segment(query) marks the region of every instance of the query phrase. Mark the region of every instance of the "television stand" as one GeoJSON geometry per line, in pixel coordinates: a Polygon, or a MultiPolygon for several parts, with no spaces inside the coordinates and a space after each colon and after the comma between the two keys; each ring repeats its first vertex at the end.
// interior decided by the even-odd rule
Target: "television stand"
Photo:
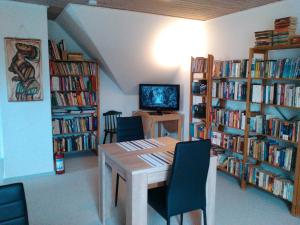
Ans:
{"type": "Polygon", "coordinates": [[[177,134],[178,140],[181,140],[181,129],[183,121],[183,115],[176,112],[163,112],[159,111],[159,112],[135,111],[134,113],[133,111],[133,116],[141,116],[143,121],[143,126],[145,135],[149,138],[155,138],[155,134],[156,134],[155,130],[156,126],[155,127],[156,122],[158,124],[158,128],[157,135],[159,138],[161,135],[161,125],[163,124],[164,128],[169,132],[176,132],[177,130],[177,134]]]}

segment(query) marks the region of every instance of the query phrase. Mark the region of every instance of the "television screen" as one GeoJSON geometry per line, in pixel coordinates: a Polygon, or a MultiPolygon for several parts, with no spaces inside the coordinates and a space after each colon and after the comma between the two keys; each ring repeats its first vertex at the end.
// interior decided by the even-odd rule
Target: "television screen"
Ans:
{"type": "Polygon", "coordinates": [[[157,84],[140,84],[139,91],[139,97],[140,109],[151,110],[161,111],[162,110],[179,110],[179,100],[180,90],[179,85],[157,84]]]}

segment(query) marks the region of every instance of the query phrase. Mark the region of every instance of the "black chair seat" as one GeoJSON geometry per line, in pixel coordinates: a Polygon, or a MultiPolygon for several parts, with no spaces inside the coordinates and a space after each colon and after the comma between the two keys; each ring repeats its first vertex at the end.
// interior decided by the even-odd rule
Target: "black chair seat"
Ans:
{"type": "Polygon", "coordinates": [[[26,202],[23,185],[22,183],[15,183],[17,184],[12,184],[1,186],[0,187],[0,225],[28,225],[28,219],[26,202]]]}

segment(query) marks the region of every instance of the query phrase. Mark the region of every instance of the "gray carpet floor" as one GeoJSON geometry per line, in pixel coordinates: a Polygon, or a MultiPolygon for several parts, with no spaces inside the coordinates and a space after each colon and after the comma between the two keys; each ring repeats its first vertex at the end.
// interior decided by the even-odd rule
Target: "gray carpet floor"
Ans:
{"type": "MultiPolygon", "coordinates": [[[[48,175],[29,177],[9,181],[9,182],[20,181],[24,182],[30,221],[30,225],[98,225],[100,224],[97,212],[97,201],[98,197],[97,188],[98,184],[97,173],[97,157],[93,154],[73,154],[66,159],[66,173],[60,176],[48,175]]],[[[250,186],[246,191],[242,191],[234,178],[219,172],[217,179],[216,214],[216,225],[300,225],[300,218],[296,218],[290,215],[288,207],[285,202],[250,186]]],[[[125,224],[124,195],[124,186],[121,182],[119,205],[112,214],[112,218],[109,222],[109,225],[125,224]]],[[[148,209],[148,225],[165,225],[166,223],[150,206],[148,209]]],[[[196,212],[184,215],[184,225],[190,225],[199,224],[199,214],[196,212]]],[[[179,224],[179,220],[176,217],[171,220],[171,225],[179,224]]]]}

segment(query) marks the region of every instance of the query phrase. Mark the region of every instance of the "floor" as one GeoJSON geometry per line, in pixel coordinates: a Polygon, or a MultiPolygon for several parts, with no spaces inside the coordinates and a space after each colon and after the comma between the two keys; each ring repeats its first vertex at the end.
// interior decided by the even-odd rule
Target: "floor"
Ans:
{"type": "MultiPolygon", "coordinates": [[[[74,154],[66,159],[66,174],[58,176],[53,175],[29,177],[21,179],[25,185],[26,194],[30,223],[32,225],[100,225],[97,213],[97,200],[98,196],[97,191],[98,182],[97,177],[97,157],[93,154],[74,154]]],[[[224,174],[218,172],[217,183],[216,212],[216,225],[300,225],[300,218],[296,218],[290,215],[286,204],[281,200],[254,188],[248,188],[245,192],[240,189],[235,179],[224,174]]],[[[125,218],[123,204],[124,200],[122,183],[121,182],[119,206],[113,213],[113,218],[109,221],[109,225],[125,224],[124,220],[125,218]]],[[[149,206],[148,225],[166,225],[165,221],[149,206]]],[[[190,225],[198,224],[199,217],[198,213],[193,213],[192,216],[187,213],[184,217],[184,225],[190,225]]],[[[178,218],[174,217],[171,224],[173,225],[178,224],[178,218]]]]}

